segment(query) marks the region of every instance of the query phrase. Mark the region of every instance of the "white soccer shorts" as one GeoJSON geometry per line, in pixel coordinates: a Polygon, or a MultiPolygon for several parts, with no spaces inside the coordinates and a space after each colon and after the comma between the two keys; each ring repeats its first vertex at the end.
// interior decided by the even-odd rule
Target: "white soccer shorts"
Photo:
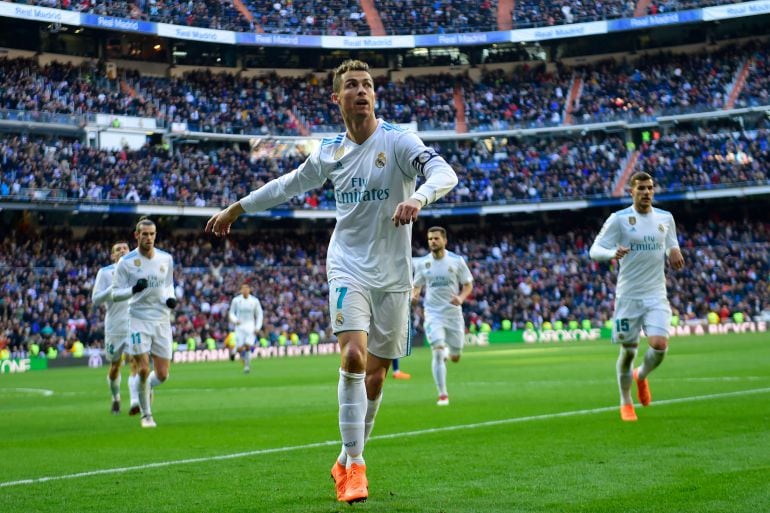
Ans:
{"type": "Polygon", "coordinates": [[[672,312],[667,299],[631,299],[617,298],[615,304],[615,311],[613,320],[612,341],[619,344],[637,343],[642,328],[647,336],[669,336],[669,329],[672,312]]]}
{"type": "Polygon", "coordinates": [[[133,355],[139,355],[149,353],[155,356],[169,360],[172,358],[172,335],[171,326],[169,321],[150,321],[131,319],[129,341],[127,353],[133,355]]]}
{"type": "Polygon", "coordinates": [[[367,349],[370,354],[385,359],[395,359],[411,354],[410,309],[410,291],[396,292],[386,292],[367,289],[358,284],[348,280],[334,279],[329,282],[329,305],[331,321],[335,335],[347,331],[365,331],[368,335],[367,349]]]}
{"type": "Polygon", "coordinates": [[[254,346],[256,339],[256,335],[254,331],[254,326],[245,326],[247,327],[237,326],[235,332],[235,341],[236,349],[240,348],[243,346],[254,346]]]}
{"type": "Polygon", "coordinates": [[[465,329],[463,319],[461,315],[455,318],[450,319],[444,318],[432,318],[426,315],[425,326],[426,336],[428,341],[432,348],[435,348],[444,346],[448,347],[450,355],[461,355],[465,338],[465,329]]]}
{"type": "Polygon", "coordinates": [[[118,362],[127,348],[129,336],[126,332],[118,334],[115,333],[105,334],[105,350],[107,359],[112,363],[118,362]]]}

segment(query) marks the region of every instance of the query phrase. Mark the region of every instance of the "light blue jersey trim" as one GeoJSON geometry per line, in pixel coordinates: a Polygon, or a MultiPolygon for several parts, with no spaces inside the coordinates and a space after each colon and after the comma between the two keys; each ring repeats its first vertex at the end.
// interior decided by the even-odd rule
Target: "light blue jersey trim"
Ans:
{"type": "Polygon", "coordinates": [[[131,251],[122,257],[121,256],[121,260],[126,259],[131,257],[135,257],[139,255],[139,253],[137,249],[131,251]]]}
{"type": "Polygon", "coordinates": [[[343,141],[344,135],[345,134],[340,134],[333,138],[323,138],[321,142],[321,146],[323,147],[324,146],[341,143],[343,141]]]}
{"type": "Polygon", "coordinates": [[[406,132],[407,130],[399,126],[397,126],[385,121],[383,121],[381,125],[384,130],[389,131],[393,130],[394,131],[402,132],[406,132]]]}

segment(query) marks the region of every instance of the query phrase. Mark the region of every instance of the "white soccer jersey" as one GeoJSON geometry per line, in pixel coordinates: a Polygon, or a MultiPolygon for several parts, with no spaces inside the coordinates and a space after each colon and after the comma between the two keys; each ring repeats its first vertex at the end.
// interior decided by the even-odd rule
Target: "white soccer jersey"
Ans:
{"type": "Polygon", "coordinates": [[[334,184],[336,204],[336,226],[328,247],[327,262],[327,276],[329,280],[337,278],[351,280],[373,290],[390,291],[408,291],[411,287],[411,244],[412,224],[396,228],[391,219],[398,204],[412,197],[418,198],[425,204],[431,203],[444,195],[456,185],[457,177],[453,170],[433,149],[426,147],[416,134],[406,131],[379,119],[377,129],[362,145],[356,144],[343,133],[334,138],[324,139],[319,147],[295,170],[282,176],[239,201],[246,212],[255,212],[273,207],[309,190],[319,187],[328,179],[334,184]],[[416,178],[421,173],[427,180],[415,191],[416,178]]]}
{"type": "Polygon", "coordinates": [[[455,318],[462,313],[462,306],[451,304],[451,297],[459,293],[462,286],[473,281],[472,275],[463,257],[450,251],[446,251],[443,258],[437,259],[430,253],[415,260],[414,271],[414,286],[425,287],[424,307],[426,319],[437,320],[455,318]]]}
{"type": "Polygon", "coordinates": [[[115,264],[100,268],[97,273],[91,297],[93,304],[97,306],[102,304],[106,304],[105,324],[105,334],[117,335],[127,335],[129,331],[128,318],[128,303],[124,301],[120,302],[113,301],[112,296],[112,291],[113,275],[116,268],[115,264]]]}
{"type": "Polygon", "coordinates": [[[237,324],[238,328],[245,330],[254,331],[261,329],[263,321],[263,312],[260,301],[252,295],[245,298],[240,294],[232,300],[229,311],[229,319],[231,323],[237,324]]]}
{"type": "Polygon", "coordinates": [[[618,245],[629,248],[630,252],[620,260],[616,292],[616,298],[641,299],[666,298],[665,259],[670,250],[679,247],[677,239],[674,219],[671,213],[654,207],[650,213],[640,214],[632,206],[614,213],[607,219],[593,244],[590,251],[591,258],[598,260],[608,260],[613,258],[618,245]]]}
{"type": "Polygon", "coordinates": [[[155,248],[153,259],[146,258],[136,249],[123,256],[118,263],[113,280],[113,298],[117,301],[128,298],[129,318],[148,321],[170,321],[170,310],[166,305],[166,300],[174,295],[173,272],[173,258],[169,253],[155,248]],[[141,277],[148,280],[148,287],[139,293],[131,294],[131,289],[141,277]]]}

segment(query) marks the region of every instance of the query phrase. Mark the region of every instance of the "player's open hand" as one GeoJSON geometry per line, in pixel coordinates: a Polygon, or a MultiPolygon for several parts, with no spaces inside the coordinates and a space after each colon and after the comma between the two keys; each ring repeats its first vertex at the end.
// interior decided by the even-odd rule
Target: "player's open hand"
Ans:
{"type": "Polygon", "coordinates": [[[681,270],[684,266],[684,259],[680,249],[675,248],[670,251],[669,257],[669,261],[674,270],[681,270]]]}
{"type": "Polygon", "coordinates": [[[229,234],[231,226],[243,210],[239,203],[237,202],[213,216],[209,219],[206,225],[205,230],[206,233],[212,233],[217,236],[223,237],[229,234]]]}
{"type": "Polygon", "coordinates": [[[422,207],[421,203],[418,200],[410,198],[405,201],[398,204],[394,213],[392,220],[396,227],[409,224],[416,220],[422,207]]]}

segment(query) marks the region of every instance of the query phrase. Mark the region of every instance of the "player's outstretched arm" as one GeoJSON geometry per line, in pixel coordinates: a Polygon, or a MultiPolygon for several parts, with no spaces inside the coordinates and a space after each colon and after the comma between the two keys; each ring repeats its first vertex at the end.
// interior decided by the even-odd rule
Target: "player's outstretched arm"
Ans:
{"type": "Polygon", "coordinates": [[[206,233],[212,233],[217,236],[225,236],[229,234],[231,226],[239,216],[245,212],[239,201],[232,204],[225,209],[216,214],[209,219],[206,225],[205,230],[206,233]]]}

